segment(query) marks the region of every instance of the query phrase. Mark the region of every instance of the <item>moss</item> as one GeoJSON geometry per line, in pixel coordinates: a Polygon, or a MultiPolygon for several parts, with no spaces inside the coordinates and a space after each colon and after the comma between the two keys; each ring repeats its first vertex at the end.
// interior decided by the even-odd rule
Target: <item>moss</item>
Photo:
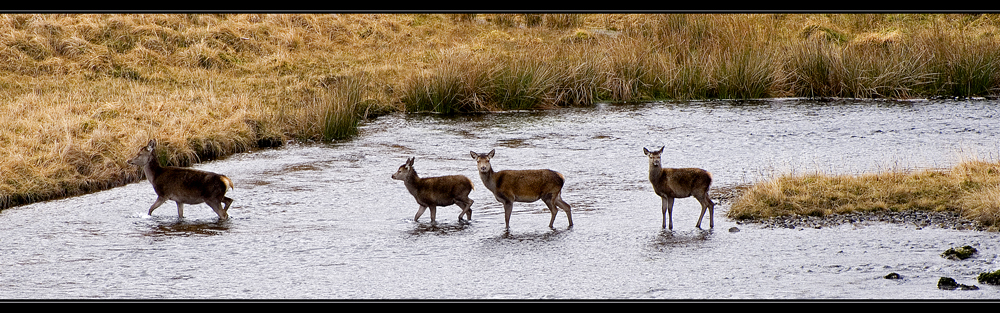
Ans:
{"type": "Polygon", "coordinates": [[[977,277],[978,282],[986,284],[996,285],[1000,285],[1000,270],[996,270],[998,271],[980,273],[977,277]]]}
{"type": "Polygon", "coordinates": [[[971,286],[962,284],[958,284],[953,278],[947,277],[941,277],[938,282],[938,288],[944,290],[954,290],[958,289],[963,290],[977,290],[980,289],[976,286],[971,286]]]}
{"type": "Polygon", "coordinates": [[[942,252],[942,257],[955,260],[962,260],[966,259],[970,257],[974,254],[977,253],[977,249],[967,245],[962,247],[956,248],[950,248],[943,253],[942,252]]]}

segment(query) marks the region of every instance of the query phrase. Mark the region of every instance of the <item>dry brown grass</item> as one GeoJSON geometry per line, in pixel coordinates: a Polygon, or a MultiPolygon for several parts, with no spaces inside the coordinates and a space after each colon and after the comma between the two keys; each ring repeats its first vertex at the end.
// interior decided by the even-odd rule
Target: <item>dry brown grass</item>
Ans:
{"type": "Polygon", "coordinates": [[[800,175],[782,175],[751,186],[735,201],[727,214],[733,219],[765,219],[770,217],[793,215],[821,216],[859,212],[920,210],[937,212],[946,211],[959,212],[962,216],[979,222],[994,229],[1000,227],[1000,176],[1000,163],[971,159],[962,162],[948,170],[923,170],[911,172],[892,171],[860,175],[830,175],[819,173],[800,175]]]}
{"type": "MultiPolygon", "coordinates": [[[[7,36],[0,37],[0,45],[8,47],[0,56],[6,60],[0,66],[0,111],[3,115],[0,137],[4,155],[0,163],[0,208],[109,188],[141,178],[137,170],[124,162],[146,141],[155,137],[166,150],[162,160],[169,164],[187,166],[195,162],[239,152],[287,139],[336,139],[344,136],[328,132],[324,119],[346,109],[351,113],[378,112],[378,108],[357,109],[356,103],[383,96],[365,92],[364,99],[341,97],[338,86],[348,81],[370,83],[367,64],[362,64],[341,45],[353,41],[358,32],[376,35],[392,26],[376,25],[352,32],[336,16],[236,15],[0,15],[0,27],[7,36]],[[353,99],[355,103],[345,103],[342,99],[353,99]]],[[[362,23],[347,22],[354,27],[363,27],[362,23]]]]}

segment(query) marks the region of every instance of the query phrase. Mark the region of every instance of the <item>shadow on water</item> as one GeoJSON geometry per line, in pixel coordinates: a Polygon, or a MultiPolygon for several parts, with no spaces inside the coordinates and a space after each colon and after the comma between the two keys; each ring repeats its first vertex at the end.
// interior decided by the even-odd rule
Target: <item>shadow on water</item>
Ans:
{"type": "Polygon", "coordinates": [[[464,231],[470,228],[470,222],[461,221],[463,222],[451,223],[429,223],[431,222],[423,223],[418,223],[415,228],[408,232],[409,234],[415,236],[419,236],[431,234],[436,235],[446,235],[464,231]]]}
{"type": "Polygon", "coordinates": [[[144,232],[144,236],[155,237],[181,237],[204,236],[213,236],[222,234],[229,230],[231,221],[227,220],[222,221],[215,219],[189,220],[173,218],[169,221],[153,221],[148,230],[144,232]]]}
{"type": "Polygon", "coordinates": [[[510,240],[526,242],[547,242],[560,240],[572,231],[572,227],[567,227],[564,229],[554,228],[550,231],[537,233],[520,233],[514,234],[508,229],[504,230],[495,240],[510,240]]]}
{"type": "Polygon", "coordinates": [[[657,236],[652,241],[649,245],[653,248],[661,251],[665,249],[677,247],[684,247],[701,244],[711,239],[713,234],[713,229],[695,229],[688,231],[674,231],[665,229],[659,232],[657,236]]]}

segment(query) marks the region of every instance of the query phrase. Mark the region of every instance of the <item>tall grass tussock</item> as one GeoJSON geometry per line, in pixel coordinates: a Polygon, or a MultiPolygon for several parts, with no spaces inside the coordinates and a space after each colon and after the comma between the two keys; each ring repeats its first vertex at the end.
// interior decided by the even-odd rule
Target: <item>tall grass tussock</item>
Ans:
{"type": "Polygon", "coordinates": [[[365,118],[391,112],[435,112],[444,114],[593,105],[597,101],[628,102],[670,99],[801,97],[866,97],[885,98],[994,96],[1000,83],[999,15],[979,14],[315,14],[0,14],[0,146],[0,209],[119,186],[141,178],[139,171],[124,162],[151,138],[160,142],[161,163],[180,166],[294,140],[330,141],[351,138],[365,118]]]}

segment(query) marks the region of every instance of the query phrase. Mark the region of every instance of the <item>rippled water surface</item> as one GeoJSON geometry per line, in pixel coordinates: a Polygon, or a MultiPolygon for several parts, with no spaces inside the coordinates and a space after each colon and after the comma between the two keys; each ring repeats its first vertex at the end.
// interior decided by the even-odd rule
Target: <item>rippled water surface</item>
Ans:
{"type": "Polygon", "coordinates": [[[760,180],[774,173],[802,172],[855,173],[896,169],[948,167],[966,156],[996,157],[1000,114],[996,102],[811,102],[780,100],[754,102],[655,103],[447,117],[417,114],[383,116],[364,125],[360,137],[343,143],[288,146],[237,155],[195,167],[229,175],[237,186],[228,195],[235,200],[228,221],[220,222],[206,205],[188,205],[181,220],[172,201],[149,216],[145,212],[156,197],[147,181],[89,195],[8,209],[0,213],[0,298],[12,299],[1000,299],[1000,287],[976,283],[976,274],[999,269],[1000,237],[995,233],[883,224],[863,224],[816,229],[771,229],[726,219],[729,202],[718,204],[714,229],[694,227],[700,209],[693,197],[675,201],[673,232],[660,229],[660,200],[652,193],[642,148],[666,146],[662,163],[668,167],[700,167],[713,172],[715,190],[760,180]],[[569,228],[561,211],[552,230],[547,227],[549,215],[543,203],[515,203],[509,232],[504,229],[502,208],[480,181],[469,151],[486,152],[495,148],[494,169],[551,168],[567,176],[563,197],[573,208],[574,227],[569,228]],[[472,223],[459,223],[457,206],[439,207],[436,226],[429,223],[429,212],[414,223],[417,205],[401,182],[389,178],[408,157],[416,157],[415,168],[422,177],[461,174],[474,180],[472,223]],[[947,248],[969,244],[980,251],[972,260],[952,261],[939,256],[947,248]],[[941,276],[981,288],[973,291],[939,290],[935,285],[941,276]],[[902,280],[883,279],[890,272],[900,273],[902,280]]]}

